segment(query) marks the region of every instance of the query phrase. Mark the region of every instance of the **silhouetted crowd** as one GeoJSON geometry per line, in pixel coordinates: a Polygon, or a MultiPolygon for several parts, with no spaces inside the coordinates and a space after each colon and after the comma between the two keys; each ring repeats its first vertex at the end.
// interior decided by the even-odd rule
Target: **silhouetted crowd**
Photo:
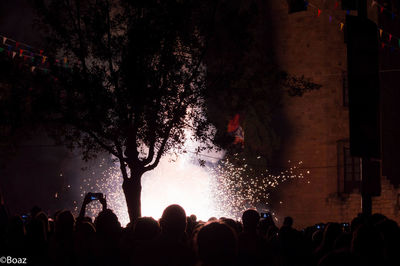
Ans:
{"type": "Polygon", "coordinates": [[[54,220],[38,208],[32,209],[29,217],[21,216],[8,217],[3,205],[0,210],[0,258],[6,256],[16,258],[27,257],[27,264],[42,265],[195,265],[308,265],[314,266],[341,265],[400,265],[400,232],[397,223],[380,214],[364,217],[360,215],[352,220],[350,224],[331,223],[314,225],[299,231],[292,227],[293,219],[286,216],[282,227],[278,228],[270,215],[260,219],[260,214],[254,210],[248,210],[243,213],[241,222],[226,218],[211,218],[206,222],[198,221],[194,215],[187,217],[183,208],[178,205],[171,205],[165,209],[159,221],[149,217],[143,217],[123,228],[112,210],[106,209],[100,212],[93,222],[87,217],[74,217],[70,211],[66,210],[56,213],[54,220]]]}

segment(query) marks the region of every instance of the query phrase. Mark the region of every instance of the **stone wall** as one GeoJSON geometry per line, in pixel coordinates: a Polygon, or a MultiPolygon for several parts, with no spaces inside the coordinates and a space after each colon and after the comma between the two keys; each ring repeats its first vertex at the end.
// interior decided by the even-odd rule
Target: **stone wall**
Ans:
{"type": "MultiPolygon", "coordinates": [[[[316,83],[323,86],[320,90],[305,93],[302,97],[294,97],[286,96],[284,100],[283,111],[289,125],[289,132],[279,132],[282,138],[280,160],[288,165],[302,161],[301,168],[305,171],[310,171],[306,178],[294,180],[280,186],[279,193],[274,193],[271,199],[275,202],[282,202],[272,207],[279,220],[288,215],[294,218],[295,226],[299,228],[321,222],[333,221],[340,222],[350,222],[361,210],[361,198],[359,194],[341,194],[338,190],[338,169],[337,140],[349,139],[349,131],[348,108],[343,105],[343,71],[346,71],[346,46],[344,42],[344,35],[340,28],[340,22],[345,22],[345,11],[334,8],[334,1],[313,0],[309,2],[322,10],[321,14],[317,18],[317,9],[309,7],[307,11],[289,14],[286,1],[276,0],[268,2],[272,14],[271,25],[275,30],[275,51],[276,59],[281,68],[293,75],[309,77],[316,83]],[[332,15],[332,22],[328,19],[332,15]]],[[[397,197],[399,192],[383,177],[382,182],[382,196],[373,199],[373,211],[381,212],[393,219],[400,220],[398,212],[397,197]]],[[[369,10],[369,16],[373,16],[373,10],[369,10]]]]}

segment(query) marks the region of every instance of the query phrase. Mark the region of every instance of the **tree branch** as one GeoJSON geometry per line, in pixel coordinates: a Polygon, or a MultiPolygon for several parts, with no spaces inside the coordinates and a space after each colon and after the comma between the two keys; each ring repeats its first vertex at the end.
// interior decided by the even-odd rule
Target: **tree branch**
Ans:
{"type": "Polygon", "coordinates": [[[115,144],[118,153],[121,157],[120,159],[119,157],[120,164],[120,168],[123,178],[123,180],[127,180],[128,178],[128,176],[126,166],[125,158],[124,158],[122,149],[120,144],[117,140],[115,144]],[[122,157],[122,161],[121,159],[122,157]]]}
{"type": "Polygon", "coordinates": [[[110,72],[112,78],[114,83],[115,89],[116,90],[118,91],[118,78],[115,71],[114,70],[112,60],[111,38],[111,31],[110,12],[109,1],[106,1],[107,27],[107,35],[108,61],[110,72]]]}
{"type": "Polygon", "coordinates": [[[164,137],[159,149],[157,153],[156,159],[155,159],[154,163],[144,168],[145,172],[152,170],[156,167],[157,167],[164,151],[166,144],[169,138],[169,136],[173,126],[173,125],[172,121],[171,124],[167,130],[164,137]]]}
{"type": "MultiPolygon", "coordinates": [[[[78,1],[75,1],[75,3],[77,11],[77,18],[78,26],[75,22],[75,20],[74,16],[71,11],[72,9],[71,5],[70,5],[69,1],[68,1],[64,3],[68,6],[66,8],[68,12],[73,25],[73,27],[75,31],[78,36],[79,44],[79,54],[77,55],[82,64],[85,75],[87,73],[87,69],[83,47],[84,47],[82,37],[82,33],[80,23],[80,10],[78,1]]],[[[71,42],[71,47],[73,47],[72,44],[71,42]]]]}
{"type": "Polygon", "coordinates": [[[83,128],[83,131],[93,138],[104,150],[108,151],[108,152],[121,160],[125,159],[124,158],[120,158],[117,152],[111,147],[107,145],[102,141],[101,140],[95,133],[89,130],[84,130],[83,128]]]}

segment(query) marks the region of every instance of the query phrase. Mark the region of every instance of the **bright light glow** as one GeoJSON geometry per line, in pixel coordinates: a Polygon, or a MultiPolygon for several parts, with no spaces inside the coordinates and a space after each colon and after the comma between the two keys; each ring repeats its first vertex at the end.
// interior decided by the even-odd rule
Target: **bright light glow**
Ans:
{"type": "MultiPolygon", "coordinates": [[[[222,160],[224,153],[204,153],[200,157],[190,152],[177,155],[170,154],[163,157],[158,166],[153,170],[144,174],[142,178],[142,216],[150,216],[156,219],[160,218],[164,209],[171,204],[180,204],[185,210],[187,215],[195,214],[199,220],[207,221],[211,217],[225,217],[239,219],[244,209],[256,207],[259,211],[268,211],[268,190],[275,188],[283,182],[296,178],[304,178],[303,173],[295,166],[282,171],[280,175],[271,175],[266,168],[265,173],[258,176],[251,175],[253,169],[246,164],[241,167],[237,167],[227,160],[222,160]],[[206,159],[206,166],[200,166],[198,159],[206,159]]],[[[122,226],[126,225],[129,221],[125,198],[122,189],[122,178],[118,164],[107,165],[111,158],[103,158],[102,162],[89,171],[80,186],[82,200],[86,192],[101,192],[106,195],[109,208],[116,213],[122,226]]],[[[98,202],[93,202],[87,208],[87,215],[95,218],[102,207],[98,202]]],[[[188,151],[194,151],[193,144],[188,140],[186,147],[188,151]]],[[[238,158],[245,164],[245,159],[238,158]]]]}
{"type": "Polygon", "coordinates": [[[212,177],[205,167],[197,165],[190,161],[189,154],[182,154],[176,162],[169,162],[170,158],[166,157],[162,160],[157,168],[143,176],[142,183],[142,216],[151,216],[157,219],[161,217],[163,210],[168,206],[172,204],[180,204],[185,210],[187,215],[195,214],[199,219],[206,220],[215,214],[215,209],[212,200],[210,190],[212,183],[212,177]]]}

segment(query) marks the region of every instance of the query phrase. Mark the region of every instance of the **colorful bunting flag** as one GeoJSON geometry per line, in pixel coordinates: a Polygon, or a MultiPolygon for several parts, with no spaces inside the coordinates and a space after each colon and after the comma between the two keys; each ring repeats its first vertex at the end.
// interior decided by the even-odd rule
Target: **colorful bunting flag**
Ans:
{"type": "Polygon", "coordinates": [[[3,52],[4,50],[5,49],[0,47],[0,52],[3,52]]]}
{"type": "Polygon", "coordinates": [[[382,39],[382,35],[383,31],[382,29],[379,29],[380,36],[382,39]]]}
{"type": "Polygon", "coordinates": [[[384,7],[382,7],[384,6],[380,7],[380,13],[383,13],[384,7]]]}
{"type": "Polygon", "coordinates": [[[342,32],[344,25],[345,24],[341,22],[340,25],[340,29],[342,32]]]}
{"type": "Polygon", "coordinates": [[[31,68],[31,72],[33,72],[35,70],[35,66],[32,66],[31,68]]]}
{"type": "Polygon", "coordinates": [[[12,53],[12,57],[13,59],[16,55],[16,52],[14,50],[12,53]]]}
{"type": "Polygon", "coordinates": [[[319,17],[321,13],[321,11],[322,10],[318,9],[318,13],[317,16],[319,17]]]}
{"type": "Polygon", "coordinates": [[[234,144],[241,144],[243,148],[244,146],[244,131],[242,127],[240,125],[235,132],[235,139],[233,143],[234,144]]]}
{"type": "Polygon", "coordinates": [[[240,118],[239,114],[236,114],[233,119],[230,120],[228,124],[227,132],[231,134],[234,138],[234,140],[233,144],[241,144],[243,148],[244,144],[244,131],[242,127],[240,126],[239,122],[240,118]]]}
{"type": "Polygon", "coordinates": [[[7,39],[6,37],[3,37],[3,44],[5,44],[7,39]]]}
{"type": "Polygon", "coordinates": [[[389,34],[389,40],[390,42],[392,38],[392,34],[389,34]]]}
{"type": "Polygon", "coordinates": [[[230,133],[235,131],[239,126],[239,121],[240,117],[239,114],[236,114],[233,119],[230,120],[228,124],[227,132],[230,133]]]}

